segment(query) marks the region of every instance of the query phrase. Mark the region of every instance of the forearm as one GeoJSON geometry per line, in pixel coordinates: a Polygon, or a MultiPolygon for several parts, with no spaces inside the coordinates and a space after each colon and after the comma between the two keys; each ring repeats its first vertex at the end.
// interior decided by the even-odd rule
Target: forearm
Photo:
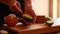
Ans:
{"type": "Polygon", "coordinates": [[[12,5],[17,1],[15,0],[0,0],[0,4],[1,3],[8,5],[12,5]]]}

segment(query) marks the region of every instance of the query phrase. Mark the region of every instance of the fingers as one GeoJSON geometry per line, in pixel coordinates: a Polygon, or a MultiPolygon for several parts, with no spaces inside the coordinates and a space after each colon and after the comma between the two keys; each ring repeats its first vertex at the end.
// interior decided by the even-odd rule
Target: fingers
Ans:
{"type": "Polygon", "coordinates": [[[23,13],[21,9],[19,1],[18,3],[17,1],[15,5],[10,7],[11,10],[22,15],[23,13]]]}
{"type": "Polygon", "coordinates": [[[22,15],[23,13],[21,9],[20,3],[17,1],[16,4],[16,8],[18,9],[18,13],[19,11],[22,15]]]}
{"type": "Polygon", "coordinates": [[[19,7],[21,9],[20,3],[17,1],[16,0],[17,7],[19,7]]]}
{"type": "Polygon", "coordinates": [[[22,23],[24,24],[22,25],[30,25],[31,23],[26,21],[22,18],[20,18],[22,23]]]}
{"type": "Polygon", "coordinates": [[[12,9],[11,10],[14,12],[22,14],[23,13],[21,9],[18,8],[20,7],[14,6],[10,8],[12,9]]]}

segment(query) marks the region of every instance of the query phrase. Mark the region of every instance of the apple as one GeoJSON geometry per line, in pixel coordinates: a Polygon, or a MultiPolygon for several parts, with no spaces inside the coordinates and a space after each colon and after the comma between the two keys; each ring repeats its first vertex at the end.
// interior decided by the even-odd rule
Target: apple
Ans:
{"type": "Polygon", "coordinates": [[[14,15],[16,14],[9,14],[9,15],[5,17],[5,22],[9,27],[13,27],[14,26],[18,23],[18,18],[14,15]]]}

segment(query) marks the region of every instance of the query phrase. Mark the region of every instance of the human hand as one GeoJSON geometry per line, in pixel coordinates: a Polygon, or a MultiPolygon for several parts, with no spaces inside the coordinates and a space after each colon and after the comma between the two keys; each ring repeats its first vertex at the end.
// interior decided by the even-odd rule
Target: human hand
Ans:
{"type": "Polygon", "coordinates": [[[20,4],[17,0],[15,3],[15,4],[9,6],[11,11],[13,11],[22,15],[23,15],[23,13],[21,9],[20,4]]]}
{"type": "Polygon", "coordinates": [[[29,24],[30,26],[31,22],[28,22],[22,18],[20,18],[20,20],[23,24],[24,25],[28,26],[29,24]]]}

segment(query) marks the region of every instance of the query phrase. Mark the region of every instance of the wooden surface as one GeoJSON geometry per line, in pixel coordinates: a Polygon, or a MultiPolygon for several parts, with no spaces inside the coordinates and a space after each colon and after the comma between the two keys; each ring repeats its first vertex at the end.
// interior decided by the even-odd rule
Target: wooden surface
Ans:
{"type": "Polygon", "coordinates": [[[20,26],[10,27],[6,27],[7,29],[15,32],[18,34],[42,34],[55,32],[60,31],[60,26],[51,26],[51,27],[44,24],[33,24],[29,26],[18,25],[20,26]]]}
{"type": "Polygon", "coordinates": [[[6,25],[5,29],[7,29],[11,31],[16,32],[18,34],[42,34],[55,32],[59,32],[60,30],[60,26],[47,26],[45,23],[44,25],[45,21],[45,17],[43,16],[37,16],[37,18],[36,23],[38,24],[32,24],[29,26],[20,25],[20,23],[18,26],[12,27],[7,27],[6,25]],[[41,20],[42,20],[42,21],[41,22],[41,20]],[[40,23],[40,24],[39,25],[39,23],[40,23]]]}
{"type": "Polygon", "coordinates": [[[45,23],[45,16],[37,16],[35,23],[45,23]]]}

